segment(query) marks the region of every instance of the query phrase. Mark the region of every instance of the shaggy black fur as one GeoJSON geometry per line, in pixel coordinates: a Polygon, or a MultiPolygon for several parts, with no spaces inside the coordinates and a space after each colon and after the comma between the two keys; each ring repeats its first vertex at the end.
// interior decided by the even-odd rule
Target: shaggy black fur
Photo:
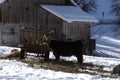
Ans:
{"type": "Polygon", "coordinates": [[[56,58],[56,60],[59,60],[60,56],[72,56],[73,55],[77,57],[78,63],[82,64],[83,60],[83,50],[82,52],[83,45],[81,41],[70,42],[64,41],[60,41],[52,40],[50,44],[50,49],[51,47],[56,58]]]}

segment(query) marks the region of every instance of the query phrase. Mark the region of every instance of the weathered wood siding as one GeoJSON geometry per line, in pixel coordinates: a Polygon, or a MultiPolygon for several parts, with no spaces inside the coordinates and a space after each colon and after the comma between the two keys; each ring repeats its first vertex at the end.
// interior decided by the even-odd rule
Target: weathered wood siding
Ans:
{"type": "Polygon", "coordinates": [[[57,17],[52,14],[47,14],[49,15],[48,18],[49,16],[48,21],[48,28],[49,30],[53,30],[54,32],[54,39],[60,40],[61,36],[60,36],[63,31],[62,32],[63,28],[62,24],[63,20],[61,20],[61,19],[57,17]]]}
{"type": "Polygon", "coordinates": [[[62,28],[62,24],[63,20],[62,20],[56,16],[52,14],[40,7],[38,9],[38,13],[35,15],[37,15],[37,19],[34,24],[37,24],[33,26],[35,28],[34,26],[38,26],[36,28],[40,30],[43,31],[49,31],[53,30],[54,32],[54,37],[55,39],[59,39],[60,38],[59,34],[60,36],[60,32],[61,34],[63,29],[62,28]]]}
{"type": "Polygon", "coordinates": [[[77,40],[81,40],[83,43],[83,53],[86,54],[90,55],[91,54],[90,51],[91,53],[89,46],[90,48],[90,24],[88,23],[81,22],[77,22],[69,23],[63,22],[63,33],[65,37],[65,40],[70,40],[74,41],[77,40]]]}
{"type": "Polygon", "coordinates": [[[84,39],[85,40],[89,39],[90,35],[89,27],[90,29],[90,27],[88,23],[77,22],[69,23],[64,22],[63,25],[63,33],[65,34],[66,38],[66,39],[79,40],[84,39]]]}
{"type": "Polygon", "coordinates": [[[12,46],[17,46],[20,42],[20,34],[18,33],[20,33],[19,29],[20,30],[21,25],[15,24],[8,24],[2,25],[1,23],[0,28],[0,43],[1,45],[12,46]]]}
{"type": "MultiPolygon", "coordinates": [[[[28,25],[35,26],[40,24],[36,24],[39,22],[38,16],[39,14],[37,13],[39,13],[38,9],[40,6],[40,4],[51,4],[62,5],[66,4],[65,0],[8,0],[8,1],[2,4],[2,14],[3,12],[2,18],[3,16],[2,21],[4,23],[22,23],[26,25],[28,25]]],[[[40,16],[42,16],[41,14],[40,16]]]]}
{"type": "MultiPolygon", "coordinates": [[[[49,4],[64,5],[66,4],[66,0],[8,0],[7,2],[3,3],[1,7],[2,7],[2,23],[5,24],[21,24],[25,26],[26,27],[35,28],[43,31],[47,31],[54,30],[55,33],[54,38],[56,39],[60,39],[60,36],[59,36],[62,31],[62,20],[56,16],[52,14],[51,14],[45,10],[40,7],[40,4],[49,4]]],[[[4,43],[3,40],[2,42],[4,43]]]]}
{"type": "Polygon", "coordinates": [[[0,3],[0,24],[2,21],[2,5],[0,3]]]}

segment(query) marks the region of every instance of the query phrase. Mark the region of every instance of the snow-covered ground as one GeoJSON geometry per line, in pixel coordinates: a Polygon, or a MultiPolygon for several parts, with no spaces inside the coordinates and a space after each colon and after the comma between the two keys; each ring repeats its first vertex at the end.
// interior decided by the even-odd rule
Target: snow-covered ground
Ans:
{"type": "MultiPolygon", "coordinates": [[[[0,80],[116,80],[119,78],[108,78],[110,77],[106,78],[102,77],[100,74],[96,75],[92,75],[83,73],[67,73],[59,71],[59,72],[51,70],[47,69],[49,70],[41,69],[36,69],[31,67],[24,63],[16,61],[17,60],[0,60],[0,80]]],[[[103,70],[111,71],[113,67],[119,64],[120,64],[120,59],[116,58],[99,57],[89,56],[85,56],[84,54],[84,62],[90,62],[97,65],[101,65],[104,66],[103,70]]],[[[0,49],[0,53],[3,55],[7,53],[5,52],[10,52],[8,51],[14,48],[9,47],[4,47],[6,46],[2,47],[1,45],[0,49]]],[[[71,59],[76,59],[72,57],[71,59]]]]}

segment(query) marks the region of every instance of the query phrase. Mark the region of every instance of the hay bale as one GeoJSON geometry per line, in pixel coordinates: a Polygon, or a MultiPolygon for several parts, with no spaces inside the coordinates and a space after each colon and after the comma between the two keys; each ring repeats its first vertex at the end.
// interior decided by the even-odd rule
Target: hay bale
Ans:
{"type": "Polygon", "coordinates": [[[115,66],[112,71],[111,75],[117,74],[116,75],[120,76],[120,64],[116,66],[115,66]]]}
{"type": "Polygon", "coordinates": [[[20,51],[16,49],[12,49],[14,50],[10,50],[12,51],[8,54],[1,57],[1,58],[5,59],[15,57],[19,57],[19,55],[20,51]]]}

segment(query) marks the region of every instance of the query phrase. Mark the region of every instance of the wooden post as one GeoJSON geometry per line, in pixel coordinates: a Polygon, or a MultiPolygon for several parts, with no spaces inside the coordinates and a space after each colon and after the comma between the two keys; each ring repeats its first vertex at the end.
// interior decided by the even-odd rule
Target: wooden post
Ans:
{"type": "Polygon", "coordinates": [[[21,59],[25,59],[25,50],[21,48],[21,51],[19,57],[21,59]]]}
{"type": "Polygon", "coordinates": [[[89,45],[90,49],[90,54],[92,55],[93,54],[93,50],[97,49],[96,48],[96,40],[94,39],[90,39],[90,47],[89,45]]]}

